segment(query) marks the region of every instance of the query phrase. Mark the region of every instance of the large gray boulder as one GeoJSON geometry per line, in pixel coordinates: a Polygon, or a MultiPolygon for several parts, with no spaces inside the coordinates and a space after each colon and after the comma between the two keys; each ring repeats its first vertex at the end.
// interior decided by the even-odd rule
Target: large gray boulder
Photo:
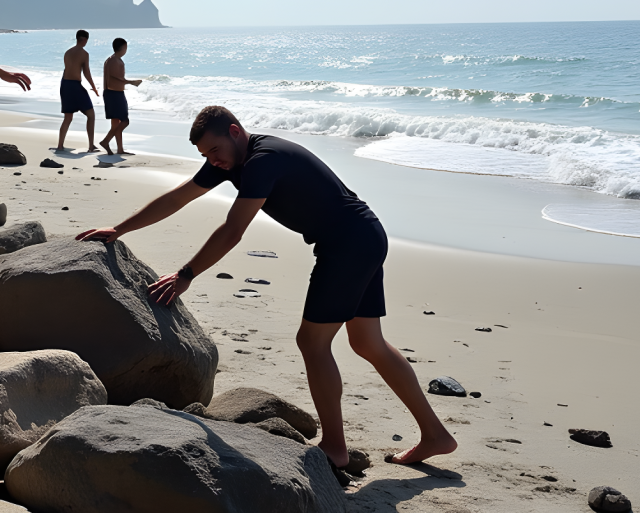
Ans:
{"type": "Polygon", "coordinates": [[[5,483],[12,498],[34,511],[76,511],[87,513],[135,512],[140,513],[212,513],[339,513],[345,511],[345,498],[320,448],[302,445],[285,438],[273,436],[257,428],[203,419],[183,412],[142,405],[138,406],[96,406],[83,408],[56,425],[37,443],[19,453],[6,471],[5,483]]]}
{"type": "Polygon", "coordinates": [[[170,308],[148,301],[147,286],[159,279],[157,274],[133,255],[124,243],[78,242],[70,238],[61,238],[48,243],[26,248],[17,253],[0,256],[0,310],[3,318],[0,351],[20,351],[55,348],[73,351],[90,365],[107,389],[110,403],[129,404],[141,398],[153,398],[175,408],[182,408],[194,402],[208,403],[212,397],[214,378],[218,360],[217,348],[179,299],[170,308]]]}
{"type": "Polygon", "coordinates": [[[9,144],[4,143],[0,143],[0,165],[24,165],[27,163],[26,158],[18,149],[17,146],[9,144]]]}
{"type": "Polygon", "coordinates": [[[0,353],[0,472],[3,472],[16,454],[36,441],[53,425],[82,407],[90,405],[103,405],[107,403],[107,393],[104,387],[87,363],[83,361],[75,354],[68,351],[56,350],[25,352],[10,352],[0,353]]]}
{"type": "Polygon", "coordinates": [[[34,221],[16,225],[0,231],[0,255],[11,253],[32,245],[40,244],[47,241],[45,232],[43,226],[38,222],[34,221]]]}
{"type": "Polygon", "coordinates": [[[308,439],[314,438],[317,433],[317,425],[315,419],[307,412],[269,392],[253,388],[237,388],[214,397],[206,410],[206,414],[212,419],[240,423],[258,423],[273,418],[281,418],[308,439]]]}

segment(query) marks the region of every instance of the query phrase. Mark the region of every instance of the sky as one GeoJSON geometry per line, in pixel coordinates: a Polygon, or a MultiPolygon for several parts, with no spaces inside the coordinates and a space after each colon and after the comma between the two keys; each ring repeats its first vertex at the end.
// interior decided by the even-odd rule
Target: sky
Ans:
{"type": "Polygon", "coordinates": [[[235,0],[152,0],[160,10],[161,21],[167,26],[242,26],[319,25],[359,25],[396,24],[518,22],[564,21],[640,20],[640,0],[408,0],[235,0]]]}

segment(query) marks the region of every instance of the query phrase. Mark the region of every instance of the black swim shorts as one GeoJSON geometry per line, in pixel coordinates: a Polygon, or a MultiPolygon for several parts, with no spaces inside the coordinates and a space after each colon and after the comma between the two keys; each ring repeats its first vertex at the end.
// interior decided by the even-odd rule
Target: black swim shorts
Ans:
{"type": "Polygon", "coordinates": [[[79,111],[84,112],[93,109],[93,104],[86,89],[82,86],[80,81],[72,80],[62,79],[60,88],[61,104],[61,113],[74,113],[79,111]]]}
{"type": "Polygon", "coordinates": [[[314,248],[316,263],[311,275],[303,316],[308,321],[318,323],[330,323],[347,322],[355,317],[378,318],[386,315],[383,281],[383,266],[388,250],[388,242],[386,234],[380,222],[376,220],[372,222],[360,223],[352,228],[342,230],[329,240],[317,242],[314,248]]]}
{"type": "Polygon", "coordinates": [[[105,107],[106,119],[117,119],[121,121],[126,121],[129,119],[128,110],[128,103],[124,91],[114,91],[108,89],[104,91],[103,96],[105,107]]]}

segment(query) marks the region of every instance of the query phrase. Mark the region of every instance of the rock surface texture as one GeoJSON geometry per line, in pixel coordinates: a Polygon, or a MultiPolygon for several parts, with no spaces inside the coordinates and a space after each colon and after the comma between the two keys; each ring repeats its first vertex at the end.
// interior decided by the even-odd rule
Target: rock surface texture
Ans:
{"type": "Polygon", "coordinates": [[[40,244],[47,241],[44,229],[39,222],[29,222],[22,224],[13,226],[0,232],[0,255],[11,253],[32,245],[40,244]]]}
{"type": "Polygon", "coordinates": [[[0,353],[0,471],[3,472],[16,454],[36,441],[53,425],[82,407],[92,405],[103,405],[107,403],[107,393],[104,387],[87,363],[83,361],[74,353],[58,350],[47,350],[27,352],[10,352],[0,353]]]}
{"type": "Polygon", "coordinates": [[[446,376],[442,376],[432,380],[429,384],[429,393],[440,395],[453,396],[466,397],[467,394],[465,389],[453,378],[446,376]]]}
{"type": "Polygon", "coordinates": [[[256,428],[202,419],[183,412],[147,406],[95,406],[81,409],[55,426],[36,444],[22,451],[12,462],[5,475],[5,484],[12,497],[33,511],[77,511],[85,513],[111,513],[119,511],[151,512],[228,513],[340,513],[345,511],[345,499],[320,449],[299,444],[281,437],[275,437],[256,428]]]}
{"type": "Polygon", "coordinates": [[[588,497],[588,502],[591,507],[597,511],[608,512],[626,512],[631,510],[631,502],[627,497],[617,490],[611,487],[605,486],[600,486],[591,490],[588,497]]]}
{"type": "Polygon", "coordinates": [[[308,439],[314,438],[317,433],[317,424],[313,417],[308,413],[270,393],[254,388],[239,388],[228,391],[213,398],[206,411],[211,418],[218,420],[240,423],[258,423],[271,418],[277,417],[282,419],[308,439]]]}
{"type": "Polygon", "coordinates": [[[217,348],[179,299],[169,308],[148,301],[147,286],[158,279],[157,273],[133,256],[124,243],[78,242],[67,237],[47,243],[26,248],[18,253],[0,256],[0,307],[3,317],[0,351],[25,351],[41,349],[66,349],[76,353],[90,365],[107,389],[110,403],[129,404],[141,398],[153,398],[175,408],[182,408],[194,402],[209,403],[213,393],[213,383],[218,361],[217,348]]]}
{"type": "Polygon", "coordinates": [[[587,445],[606,448],[612,447],[612,445],[609,434],[604,431],[599,431],[580,429],[569,429],[570,438],[575,441],[587,445]]]}
{"type": "Polygon", "coordinates": [[[26,165],[27,161],[25,156],[18,150],[17,146],[10,144],[0,143],[0,165],[26,165]]]}

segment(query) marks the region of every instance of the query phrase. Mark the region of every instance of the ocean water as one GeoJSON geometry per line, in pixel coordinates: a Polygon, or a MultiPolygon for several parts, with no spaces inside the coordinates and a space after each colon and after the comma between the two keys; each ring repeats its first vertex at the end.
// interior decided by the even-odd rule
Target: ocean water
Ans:
{"type": "MultiPolygon", "coordinates": [[[[127,93],[133,109],[165,112],[184,120],[192,119],[203,106],[220,103],[232,109],[248,128],[275,128],[334,137],[357,137],[369,143],[356,149],[356,156],[417,168],[506,176],[578,187],[625,200],[622,209],[595,209],[589,219],[605,220],[615,234],[635,210],[626,202],[640,197],[640,22],[600,22],[596,23],[554,23],[279,28],[235,28],[124,30],[93,30],[89,46],[96,83],[101,84],[101,63],[109,55],[112,38],[120,36],[128,39],[130,49],[125,59],[129,76],[146,79],[141,87],[127,93]]],[[[73,43],[73,31],[36,31],[24,34],[0,34],[0,63],[28,69],[34,82],[33,97],[57,100],[63,51],[73,43]]],[[[580,226],[566,220],[572,209],[549,209],[544,215],[554,221],[552,212],[563,212],[563,223],[580,226]]],[[[17,94],[15,90],[0,84],[0,95],[17,94]]]]}

